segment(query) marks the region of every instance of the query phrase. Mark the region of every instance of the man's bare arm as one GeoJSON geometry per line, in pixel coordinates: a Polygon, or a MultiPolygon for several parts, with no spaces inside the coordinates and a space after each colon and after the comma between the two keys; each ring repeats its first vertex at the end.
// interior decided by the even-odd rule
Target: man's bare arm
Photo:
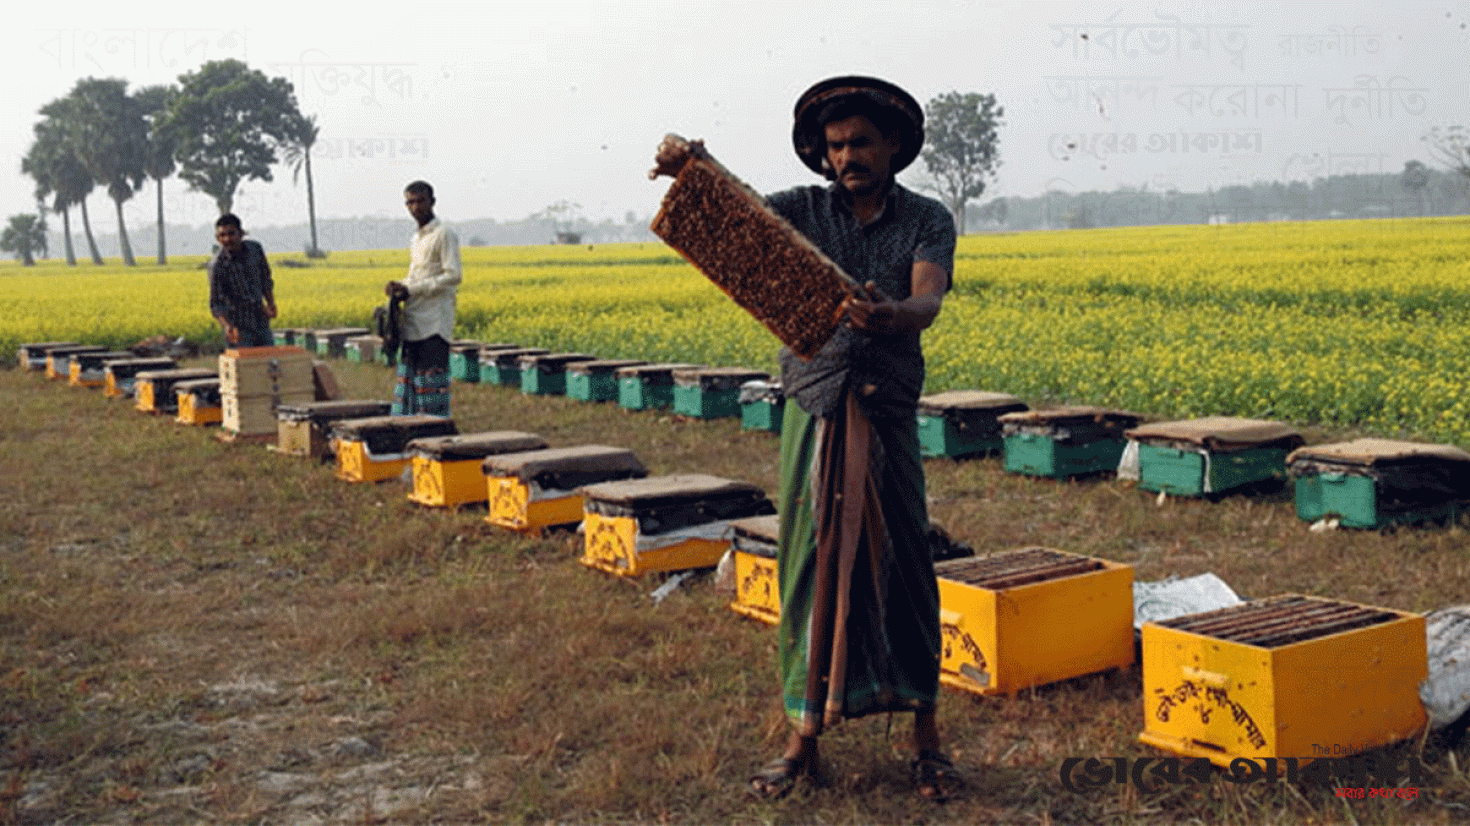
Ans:
{"type": "Polygon", "coordinates": [[[890,298],[871,281],[864,285],[867,297],[851,296],[842,304],[851,327],[869,332],[883,334],[906,332],[920,332],[930,326],[939,313],[949,280],[948,273],[939,265],[925,261],[915,261],[911,277],[911,295],[902,301],[890,298]]]}

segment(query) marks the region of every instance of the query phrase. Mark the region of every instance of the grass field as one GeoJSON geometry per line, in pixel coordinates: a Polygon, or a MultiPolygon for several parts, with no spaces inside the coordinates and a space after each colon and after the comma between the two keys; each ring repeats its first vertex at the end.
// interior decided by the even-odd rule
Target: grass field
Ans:
{"type": "MultiPolygon", "coordinates": [[[[23,371],[0,370],[0,514],[0,823],[210,823],[1453,823],[1470,815],[1470,745],[1436,735],[1388,751],[1426,765],[1418,800],[1345,800],[1314,784],[1184,784],[1144,793],[1127,784],[1074,793],[1062,787],[1058,770],[1067,758],[1158,756],[1136,742],[1145,707],[1138,666],[992,699],[943,690],[939,712],[946,744],[972,782],[966,796],[943,806],[916,801],[906,777],[907,720],[852,720],[824,738],[824,778],[773,805],[746,796],[744,779],[778,750],[786,730],[776,694],[773,630],[737,616],[704,576],[656,606],[646,597],[658,581],[625,582],[581,567],[576,536],[524,539],[485,526],[482,511],[432,512],[409,505],[402,485],[348,486],[323,466],[236,444],[23,371]]],[[[980,554],[1035,544],[1130,563],[1142,581],[1214,571],[1246,598],[1295,592],[1419,612],[1462,602],[1470,568],[1465,527],[1311,533],[1282,490],[1209,500],[1158,499],[1112,479],[1060,483],[1006,474],[997,459],[926,462],[932,514],[980,554]]],[[[1225,273],[1252,267],[1222,263],[1199,277],[1144,281],[1143,264],[1181,245],[1248,243],[1244,231],[1172,240],[1103,233],[966,239],[947,324],[930,333],[931,390],[952,360],[985,372],[1001,348],[964,343],[965,334],[1033,343],[1007,365],[1030,365],[1011,387],[1034,401],[1074,397],[1043,377],[1090,341],[1119,350],[1136,337],[1184,351],[1202,324],[1191,305],[1235,302],[1243,318],[1269,319],[1272,307],[1318,311],[1329,331],[1380,330],[1396,313],[1269,297],[1293,285],[1222,287],[1225,273]],[[1054,311],[1051,347],[998,321],[1054,311]],[[1068,279],[1062,262],[1110,258],[1115,280],[1068,279]],[[1160,314],[1119,328],[1098,313],[1137,305],[1160,314]],[[1094,333],[1066,340],[1062,323],[1076,315],[1094,333]],[[1010,261],[1052,262],[1029,275],[1010,261]],[[947,356],[952,339],[972,360],[947,356]]],[[[583,337],[621,330],[628,347],[719,344],[732,362],[768,366],[770,342],[732,314],[687,267],[655,248],[476,250],[468,273],[490,285],[465,298],[462,316],[481,336],[622,355],[583,337]],[[663,309],[609,326],[630,294],[663,309]]],[[[701,422],[477,385],[455,385],[454,410],[461,430],[532,429],[556,446],[593,442],[631,447],[654,474],[701,470],[776,488],[775,439],[728,421],[701,422]]],[[[155,332],[186,334],[202,315],[202,274],[185,263],[165,272],[0,268],[8,337],[99,340],[85,325],[113,323],[108,309],[51,310],[31,277],[109,285],[145,311],[151,295],[181,296],[108,330],[124,342],[155,332]]],[[[400,271],[407,257],[365,252],[319,270],[278,268],[285,326],[337,325],[376,301],[369,287],[400,271]]],[[[348,397],[384,398],[390,385],[385,368],[333,362],[348,397]]],[[[1385,223],[1382,255],[1407,260],[1399,228],[1466,241],[1464,223],[1385,223]]],[[[1302,417],[1310,442],[1376,429],[1302,417]]],[[[1441,313],[1451,321],[1467,312],[1447,281],[1441,313]]],[[[1307,227],[1277,241],[1326,249],[1307,227]]],[[[1381,352],[1422,360],[1380,333],[1381,352]]],[[[1274,356],[1293,352],[1268,338],[1250,344],[1274,356]]],[[[1367,288],[1362,277],[1344,281],[1340,294],[1367,288]]],[[[1326,252],[1317,284],[1337,266],[1326,252]]],[[[1427,325],[1434,312],[1403,306],[1427,325]]],[[[1461,351],[1429,366],[1448,370],[1461,351]]],[[[1272,326],[1283,343],[1295,328],[1272,326]]]]}

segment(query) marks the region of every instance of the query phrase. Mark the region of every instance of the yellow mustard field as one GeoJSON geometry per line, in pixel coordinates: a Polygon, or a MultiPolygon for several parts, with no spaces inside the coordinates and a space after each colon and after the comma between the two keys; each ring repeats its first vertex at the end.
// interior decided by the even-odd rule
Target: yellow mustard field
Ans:
{"type": "MultiPolygon", "coordinates": [[[[1108,404],[1166,418],[1224,414],[1359,427],[1372,432],[1470,445],[1470,218],[1130,228],[969,236],[959,243],[954,290],[926,340],[929,391],[969,387],[1014,393],[1034,403],[1108,404]]],[[[459,336],[595,354],[775,369],[775,340],[667,247],[651,244],[464,249],[465,283],[459,295],[459,336]]],[[[121,346],[158,333],[219,345],[219,334],[207,312],[207,279],[196,256],[157,266],[0,265],[0,351],[12,363],[18,343],[66,339],[121,346]]],[[[273,256],[281,327],[366,326],[386,281],[406,271],[407,252],[343,252],[301,269],[281,265],[289,256],[273,256]]]]}

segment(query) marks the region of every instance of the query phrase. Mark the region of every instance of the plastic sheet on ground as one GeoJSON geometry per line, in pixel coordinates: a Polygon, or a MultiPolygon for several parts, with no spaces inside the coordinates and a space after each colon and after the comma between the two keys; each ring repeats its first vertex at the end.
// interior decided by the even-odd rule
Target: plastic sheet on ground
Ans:
{"type": "Polygon", "coordinates": [[[1182,579],[1171,577],[1160,582],[1133,582],[1134,625],[1137,629],[1145,622],[1156,622],[1240,604],[1242,600],[1225,582],[1212,572],[1182,579]]]}
{"type": "Polygon", "coordinates": [[[1470,604],[1435,610],[1426,616],[1426,635],[1428,662],[1428,676],[1419,688],[1419,693],[1429,719],[1431,729],[1442,727],[1457,721],[1470,707],[1470,604]]]}

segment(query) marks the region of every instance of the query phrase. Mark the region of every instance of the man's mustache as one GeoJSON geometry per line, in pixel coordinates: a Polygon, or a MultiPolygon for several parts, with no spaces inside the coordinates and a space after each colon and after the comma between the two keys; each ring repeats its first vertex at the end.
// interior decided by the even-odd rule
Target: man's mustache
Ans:
{"type": "Polygon", "coordinates": [[[871,174],[871,170],[864,165],[853,163],[846,166],[842,169],[840,174],[845,175],[853,172],[871,174]]]}

